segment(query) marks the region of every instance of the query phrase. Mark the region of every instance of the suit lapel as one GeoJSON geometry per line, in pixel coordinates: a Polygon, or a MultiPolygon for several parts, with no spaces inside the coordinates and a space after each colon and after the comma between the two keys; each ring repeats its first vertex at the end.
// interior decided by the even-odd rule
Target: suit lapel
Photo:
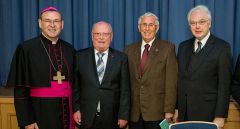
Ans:
{"type": "MultiPolygon", "coordinates": [[[[100,85],[100,83],[98,77],[97,69],[96,64],[95,55],[94,48],[91,48],[89,56],[90,63],[88,64],[91,69],[92,69],[94,77],[97,83],[100,85]]],[[[90,70],[89,72],[91,72],[90,70]]]]}
{"type": "Polygon", "coordinates": [[[140,40],[137,44],[136,49],[135,47],[134,53],[135,57],[134,57],[136,62],[135,63],[136,67],[134,68],[138,68],[138,75],[141,76],[140,64],[141,58],[141,42],[140,40]]]}
{"type": "MultiPolygon", "coordinates": [[[[207,57],[211,52],[212,48],[213,50],[214,44],[213,40],[214,40],[212,36],[210,36],[205,45],[199,53],[196,53],[199,55],[192,55],[192,59],[193,57],[196,58],[195,61],[194,61],[189,64],[190,66],[189,65],[190,70],[189,68],[189,73],[192,74],[199,69],[199,68],[205,61],[207,57]]],[[[191,58],[190,60],[192,60],[191,58]]]]}
{"type": "Polygon", "coordinates": [[[185,69],[183,70],[188,71],[188,69],[190,65],[191,56],[194,54],[194,39],[192,39],[187,45],[186,43],[186,48],[184,48],[184,54],[183,58],[184,56],[183,60],[185,60],[181,62],[184,64],[180,66],[183,66],[182,69],[185,69]]]}
{"type": "Polygon", "coordinates": [[[104,76],[102,80],[102,85],[104,83],[105,79],[109,76],[111,69],[113,61],[114,55],[114,50],[110,48],[109,49],[109,50],[107,62],[105,69],[104,76]]]}
{"type": "MultiPolygon", "coordinates": [[[[157,55],[161,55],[165,54],[164,51],[164,47],[163,45],[159,45],[162,43],[158,43],[161,41],[156,38],[153,43],[151,48],[150,49],[148,56],[147,61],[144,67],[144,73],[148,71],[149,69],[150,71],[151,65],[152,64],[153,64],[154,60],[154,58],[155,60],[157,55]]],[[[160,58],[163,56],[160,56],[156,58],[160,58]]]]}

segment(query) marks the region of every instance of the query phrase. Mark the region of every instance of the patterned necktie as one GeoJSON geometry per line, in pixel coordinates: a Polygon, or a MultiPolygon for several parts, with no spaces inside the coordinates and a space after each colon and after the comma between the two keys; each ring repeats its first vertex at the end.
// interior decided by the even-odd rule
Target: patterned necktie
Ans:
{"type": "Polygon", "coordinates": [[[201,50],[202,44],[199,40],[198,43],[197,41],[198,46],[195,52],[196,53],[197,53],[201,50]]]}
{"type": "Polygon", "coordinates": [[[147,60],[149,50],[148,52],[148,50],[150,46],[151,45],[147,44],[146,43],[145,48],[142,55],[141,63],[140,67],[141,71],[141,74],[143,74],[144,68],[144,66],[147,60]]]}
{"type": "Polygon", "coordinates": [[[100,84],[101,83],[104,75],[104,63],[102,57],[106,54],[104,53],[99,53],[101,52],[97,53],[98,57],[97,66],[97,71],[100,84]]]}

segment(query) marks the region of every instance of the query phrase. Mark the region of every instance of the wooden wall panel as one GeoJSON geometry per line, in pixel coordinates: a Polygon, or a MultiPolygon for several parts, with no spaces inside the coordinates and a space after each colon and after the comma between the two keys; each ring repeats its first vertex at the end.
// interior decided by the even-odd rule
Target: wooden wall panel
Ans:
{"type": "Polygon", "coordinates": [[[17,120],[15,110],[13,103],[13,98],[0,98],[0,115],[1,119],[0,117],[1,124],[0,125],[0,129],[19,129],[17,122],[17,120]]]}

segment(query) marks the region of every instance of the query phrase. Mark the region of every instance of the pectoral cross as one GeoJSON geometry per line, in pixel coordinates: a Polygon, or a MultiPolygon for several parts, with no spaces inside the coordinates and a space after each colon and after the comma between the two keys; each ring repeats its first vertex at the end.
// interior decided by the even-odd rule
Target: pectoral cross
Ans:
{"type": "Polygon", "coordinates": [[[61,76],[61,72],[59,71],[57,71],[57,76],[53,76],[53,80],[57,80],[58,82],[58,84],[62,84],[62,80],[65,80],[65,76],[63,76],[65,75],[61,76]]]}

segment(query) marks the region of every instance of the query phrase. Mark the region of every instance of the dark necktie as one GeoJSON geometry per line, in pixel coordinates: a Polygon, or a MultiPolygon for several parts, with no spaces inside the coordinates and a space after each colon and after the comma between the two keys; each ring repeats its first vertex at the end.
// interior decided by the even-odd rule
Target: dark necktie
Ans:
{"type": "Polygon", "coordinates": [[[97,63],[97,70],[99,81],[101,84],[104,74],[104,63],[102,58],[104,55],[104,53],[99,53],[101,52],[97,53],[98,57],[99,57],[97,63]]]}
{"type": "Polygon", "coordinates": [[[196,53],[197,53],[201,50],[202,44],[199,40],[198,43],[197,41],[198,46],[195,52],[196,53]]]}
{"type": "Polygon", "coordinates": [[[151,45],[147,44],[146,43],[145,48],[142,55],[141,64],[140,66],[141,70],[141,74],[143,74],[144,68],[144,66],[147,60],[149,50],[148,52],[148,50],[150,46],[151,45]]]}

